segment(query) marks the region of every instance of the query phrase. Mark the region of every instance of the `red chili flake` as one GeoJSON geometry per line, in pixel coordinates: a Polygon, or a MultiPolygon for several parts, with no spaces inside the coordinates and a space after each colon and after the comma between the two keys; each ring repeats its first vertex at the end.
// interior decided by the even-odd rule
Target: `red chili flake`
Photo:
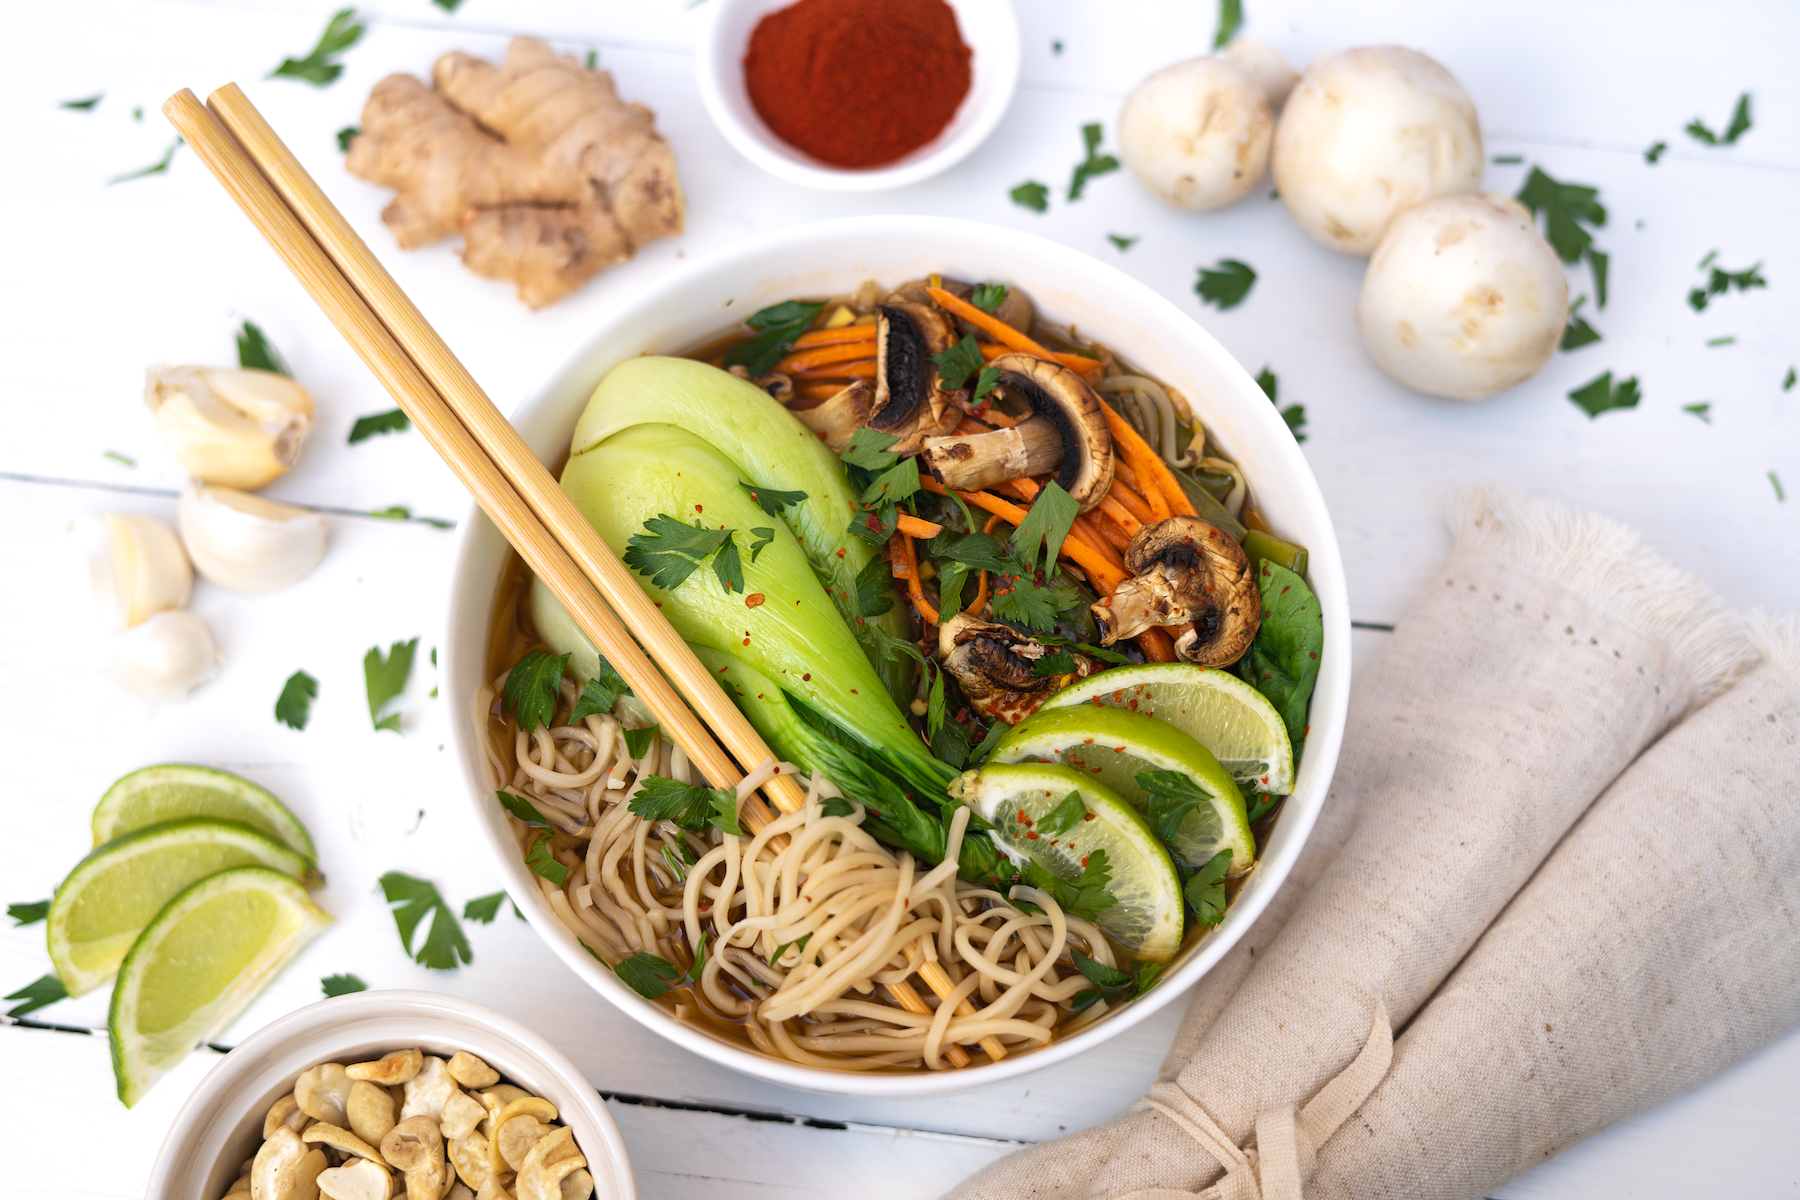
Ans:
{"type": "Polygon", "coordinates": [[[840,547],[837,551],[837,557],[841,558],[845,556],[846,548],[840,547]]]}
{"type": "Polygon", "coordinates": [[[704,507],[700,504],[696,503],[695,506],[696,512],[702,512],[704,507]]]}
{"type": "Polygon", "coordinates": [[[1080,861],[1081,862],[1081,866],[1085,868],[1088,864],[1088,856],[1083,856],[1080,861]]]}
{"type": "Polygon", "coordinates": [[[1097,775],[1102,773],[1103,768],[1095,768],[1090,772],[1097,775]]]}
{"type": "Polygon", "coordinates": [[[655,607],[659,608],[663,607],[661,602],[653,602],[655,607]]]}
{"type": "Polygon", "coordinates": [[[1028,831],[1025,836],[1027,840],[1038,840],[1039,834],[1034,831],[1028,831]]]}
{"type": "Polygon", "coordinates": [[[1112,698],[1115,703],[1123,703],[1124,697],[1123,689],[1112,693],[1112,698]]]}
{"type": "Polygon", "coordinates": [[[718,671],[722,674],[726,673],[729,669],[729,665],[725,667],[721,667],[718,671]]]}
{"type": "Polygon", "coordinates": [[[1129,708],[1134,712],[1139,709],[1139,704],[1138,700],[1134,698],[1129,703],[1129,708]]]}
{"type": "Polygon", "coordinates": [[[1083,739],[1083,744],[1094,744],[1095,739],[1091,737],[1083,739]]]}
{"type": "Polygon", "coordinates": [[[761,606],[765,601],[765,596],[761,593],[753,593],[746,597],[745,603],[747,608],[755,608],[761,606]]]}
{"type": "Polygon", "coordinates": [[[1114,753],[1122,753],[1126,751],[1127,746],[1119,746],[1114,748],[1114,753]]]}
{"type": "Polygon", "coordinates": [[[1020,809],[1017,815],[1018,822],[1028,825],[1031,823],[1026,810],[1020,809]]]}
{"type": "Polygon", "coordinates": [[[1083,818],[1084,821],[1091,821],[1096,819],[1096,815],[1092,811],[1084,813],[1083,818]]]}
{"type": "Polygon", "coordinates": [[[759,693],[757,697],[760,701],[766,699],[765,693],[759,693]]]}
{"type": "Polygon", "coordinates": [[[751,639],[748,637],[744,637],[742,640],[742,644],[746,646],[750,645],[751,639]]]}
{"type": "Polygon", "coordinates": [[[850,689],[851,694],[859,694],[858,689],[850,689]]]}
{"type": "Polygon", "coordinates": [[[1317,656],[1316,652],[1309,652],[1309,658],[1316,660],[1317,656]]]}
{"type": "Polygon", "coordinates": [[[803,675],[803,681],[810,681],[810,673],[808,673],[803,675]]]}

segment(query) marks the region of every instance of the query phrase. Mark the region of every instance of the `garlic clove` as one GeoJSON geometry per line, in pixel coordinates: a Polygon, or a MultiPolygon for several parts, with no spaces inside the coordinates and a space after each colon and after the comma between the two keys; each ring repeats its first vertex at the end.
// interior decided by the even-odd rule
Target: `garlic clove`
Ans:
{"type": "Polygon", "coordinates": [[[178,509],[180,534],[196,569],[205,579],[237,592],[258,593],[279,590],[299,581],[314,569],[323,556],[326,544],[325,520],[315,512],[271,501],[231,487],[190,486],[182,495],[178,509]]]}
{"type": "Polygon", "coordinates": [[[166,444],[192,477],[208,483],[253,490],[281,476],[294,462],[314,419],[314,405],[307,391],[288,377],[261,370],[157,365],[147,372],[145,398],[166,444]]]}
{"type": "Polygon", "coordinates": [[[191,593],[192,575],[187,556],[173,530],[156,519],[138,514],[119,513],[76,517],[67,525],[86,561],[99,622],[111,632],[139,625],[158,611],[184,607],[191,593]]]}
{"type": "Polygon", "coordinates": [[[134,695],[158,703],[179,703],[195,688],[216,676],[221,660],[209,629],[201,618],[182,608],[155,613],[143,623],[115,637],[113,662],[104,670],[107,677],[134,695]]]}

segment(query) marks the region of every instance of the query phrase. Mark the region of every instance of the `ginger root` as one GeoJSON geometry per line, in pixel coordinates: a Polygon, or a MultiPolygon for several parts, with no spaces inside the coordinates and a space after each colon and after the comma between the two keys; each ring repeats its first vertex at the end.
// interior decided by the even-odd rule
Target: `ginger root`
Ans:
{"type": "Polygon", "coordinates": [[[433,67],[434,88],[405,73],[389,76],[375,86],[363,111],[362,131],[350,143],[347,167],[356,176],[399,190],[381,216],[404,249],[420,247],[460,231],[464,238],[463,262],[481,276],[516,281],[520,299],[536,310],[566,296],[607,266],[627,259],[647,240],[681,231],[683,200],[672,149],[656,132],[651,110],[619,99],[608,72],[588,70],[532,38],[514,40],[501,67],[458,51],[443,55],[433,67]]]}

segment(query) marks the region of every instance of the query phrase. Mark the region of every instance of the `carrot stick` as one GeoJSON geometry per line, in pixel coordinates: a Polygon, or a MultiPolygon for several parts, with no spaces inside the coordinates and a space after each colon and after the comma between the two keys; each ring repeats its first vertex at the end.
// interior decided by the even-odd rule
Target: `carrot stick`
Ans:
{"type": "MultiPolygon", "coordinates": [[[[1107,595],[1128,576],[1121,569],[1112,565],[1103,554],[1078,538],[1068,538],[1059,551],[1074,560],[1088,572],[1100,591],[1107,595]]],[[[1025,519],[1028,512],[988,492],[962,492],[957,494],[967,502],[999,516],[1016,526],[1025,519]]],[[[934,479],[921,478],[921,486],[934,494],[948,495],[950,491],[934,479]]]]}
{"type": "Polygon", "coordinates": [[[1159,520],[1173,514],[1197,515],[1192,504],[1169,468],[1128,422],[1108,405],[1102,404],[1116,449],[1121,451],[1137,474],[1146,500],[1159,520]]]}
{"type": "Polygon", "coordinates": [[[774,369],[775,373],[786,374],[812,370],[830,364],[865,359],[869,357],[869,347],[859,342],[845,342],[799,350],[789,354],[779,362],[774,369]]]}
{"type": "Polygon", "coordinates": [[[896,528],[901,532],[911,537],[929,539],[934,537],[942,531],[941,525],[921,519],[905,513],[900,513],[897,518],[896,528]]]}
{"type": "Polygon", "coordinates": [[[1159,627],[1152,626],[1137,636],[1136,640],[1147,661],[1164,663],[1176,661],[1173,644],[1166,632],[1159,627]]]}
{"type": "MultiPolygon", "coordinates": [[[[1154,519],[1150,508],[1141,495],[1121,481],[1116,476],[1106,496],[1127,510],[1140,523],[1149,523],[1154,519]]],[[[1136,531],[1127,527],[1132,532],[1136,531]]]]}
{"type": "Polygon", "coordinates": [[[803,398],[822,401],[827,400],[838,394],[843,388],[843,384],[833,382],[829,383],[803,382],[796,385],[796,390],[803,398]]]}
{"type": "Polygon", "coordinates": [[[1008,353],[1015,352],[1009,347],[999,343],[986,342],[977,344],[984,362],[990,362],[994,359],[1008,353]]]}
{"type": "Polygon", "coordinates": [[[908,534],[900,533],[903,560],[908,570],[907,582],[909,595],[926,624],[935,626],[939,619],[939,611],[925,598],[918,574],[914,544],[912,539],[908,534]]]}
{"type": "Polygon", "coordinates": [[[1098,511],[1104,514],[1108,520],[1100,527],[1104,530],[1115,527],[1126,540],[1125,544],[1109,538],[1122,553],[1125,549],[1130,537],[1143,527],[1143,523],[1116,501],[1109,496],[1102,500],[1098,511]]]}
{"type": "MultiPolygon", "coordinates": [[[[1124,562],[1112,553],[1105,538],[1089,524],[1085,518],[1078,516],[1072,524],[1071,531],[1074,536],[1085,542],[1120,570],[1124,570],[1124,562]]],[[[1035,500],[1041,489],[1035,479],[1025,477],[996,484],[994,490],[1003,494],[1011,494],[1029,503],[1035,500]]]]}
{"type": "Polygon", "coordinates": [[[1053,352],[1019,331],[941,288],[927,287],[927,292],[940,307],[966,320],[1014,350],[1057,362],[1081,374],[1097,371],[1101,365],[1097,360],[1079,355],[1053,352]]]}
{"type": "Polygon", "coordinates": [[[859,326],[855,325],[845,326],[833,329],[818,329],[809,331],[799,336],[793,344],[795,349],[803,349],[820,346],[863,341],[875,341],[878,327],[872,324],[859,326]]]}
{"type": "Polygon", "coordinates": [[[796,373],[796,378],[805,381],[811,381],[823,379],[874,379],[876,372],[876,361],[871,358],[846,363],[825,365],[815,369],[796,373]]]}
{"type": "Polygon", "coordinates": [[[1114,466],[1115,479],[1124,483],[1126,487],[1140,493],[1140,499],[1142,488],[1136,472],[1125,459],[1122,454],[1115,455],[1114,466]]]}
{"type": "Polygon", "coordinates": [[[971,417],[964,415],[955,431],[956,436],[973,436],[993,431],[991,427],[971,417]]]}

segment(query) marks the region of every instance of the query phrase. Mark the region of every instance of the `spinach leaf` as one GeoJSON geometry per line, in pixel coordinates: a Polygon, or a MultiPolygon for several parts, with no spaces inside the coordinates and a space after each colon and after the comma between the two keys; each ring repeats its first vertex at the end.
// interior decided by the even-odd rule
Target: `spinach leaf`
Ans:
{"type": "Polygon", "coordinates": [[[1298,575],[1266,559],[1258,569],[1263,605],[1262,623],[1248,653],[1237,665],[1237,673],[1270,700],[1285,722],[1297,760],[1306,734],[1306,711],[1316,681],[1323,640],[1323,625],[1318,600],[1298,575]]]}

